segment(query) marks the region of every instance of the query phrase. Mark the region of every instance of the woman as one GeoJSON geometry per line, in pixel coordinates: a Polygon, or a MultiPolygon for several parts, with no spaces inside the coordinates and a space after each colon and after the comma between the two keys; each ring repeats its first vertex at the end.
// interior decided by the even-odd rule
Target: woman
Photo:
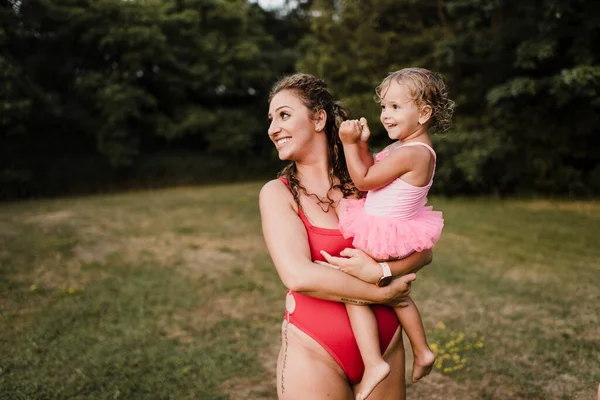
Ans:
{"type": "MultiPolygon", "coordinates": [[[[268,133],[282,160],[292,161],[281,173],[279,179],[268,182],[260,192],[260,205],[263,233],[269,251],[280,277],[287,288],[285,319],[282,326],[282,344],[277,367],[278,399],[317,399],[351,400],[360,392],[360,382],[364,367],[343,303],[371,305],[377,319],[382,352],[392,371],[372,393],[370,399],[405,399],[404,354],[400,327],[393,310],[383,304],[394,306],[401,304],[410,291],[410,282],[416,278],[414,272],[431,261],[431,252],[416,253],[404,259],[388,263],[394,279],[385,287],[381,282],[389,282],[381,266],[360,250],[349,250],[352,240],[343,238],[337,227],[336,206],[341,198],[356,196],[360,194],[351,182],[346,168],[342,146],[338,136],[338,127],[347,117],[347,112],[335,102],[323,81],[311,75],[297,74],[282,79],[273,87],[270,98],[269,117],[271,121],[268,133]],[[352,269],[359,279],[318,263],[322,261],[352,269]]],[[[365,145],[361,151],[369,153],[365,145]]]]}

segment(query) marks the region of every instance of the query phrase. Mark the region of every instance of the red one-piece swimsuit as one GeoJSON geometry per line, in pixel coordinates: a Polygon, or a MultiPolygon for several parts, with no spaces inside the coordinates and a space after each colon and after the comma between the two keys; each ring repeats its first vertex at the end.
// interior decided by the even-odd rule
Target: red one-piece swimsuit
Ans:
{"type": "MultiPolygon", "coordinates": [[[[295,307],[293,312],[286,311],[285,319],[315,340],[332,356],[344,371],[352,385],[360,382],[365,369],[356,340],[344,304],[312,297],[287,290],[295,299],[295,307]]],[[[352,238],[345,239],[338,229],[321,228],[312,225],[306,217],[300,206],[297,212],[305,226],[307,231],[312,261],[318,260],[325,261],[319,251],[323,250],[336,257],[343,249],[352,247],[352,238]]],[[[380,305],[372,305],[371,307],[376,317],[379,334],[379,341],[382,354],[388,346],[399,326],[395,312],[391,307],[380,305]]],[[[285,178],[278,178],[285,184],[289,187],[285,178]]]]}

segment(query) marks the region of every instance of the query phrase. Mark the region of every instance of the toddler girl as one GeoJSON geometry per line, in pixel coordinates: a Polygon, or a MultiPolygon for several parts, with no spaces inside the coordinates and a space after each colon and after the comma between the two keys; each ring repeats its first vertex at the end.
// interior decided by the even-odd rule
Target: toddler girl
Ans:
{"type": "MultiPolygon", "coordinates": [[[[381,261],[403,258],[415,251],[421,251],[433,247],[440,235],[443,227],[442,213],[425,206],[435,171],[436,155],[431,145],[429,130],[444,131],[449,127],[455,103],[448,98],[447,89],[442,79],[430,71],[422,68],[407,68],[389,74],[375,90],[382,109],[380,119],[393,143],[376,155],[374,160],[365,149],[370,132],[365,119],[344,121],[339,130],[350,175],[357,188],[368,193],[364,199],[342,199],[339,209],[339,228],[346,238],[353,237],[353,245],[381,261]]],[[[365,365],[365,371],[357,399],[364,399],[389,374],[389,365],[383,360],[379,346],[375,319],[369,307],[347,304],[347,310],[365,365]]],[[[428,345],[419,313],[413,302],[409,298],[407,307],[396,307],[397,315],[410,340],[414,356],[412,379],[413,383],[428,374],[434,365],[435,357],[428,345]]],[[[383,286],[391,281],[391,273],[386,263],[382,261],[382,277],[377,285],[383,286]]],[[[395,271],[404,274],[415,271],[395,271]]]]}

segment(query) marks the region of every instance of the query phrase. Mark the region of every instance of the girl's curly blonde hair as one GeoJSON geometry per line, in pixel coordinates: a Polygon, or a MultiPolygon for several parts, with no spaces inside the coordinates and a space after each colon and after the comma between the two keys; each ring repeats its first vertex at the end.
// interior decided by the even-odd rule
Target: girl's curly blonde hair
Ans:
{"type": "Polygon", "coordinates": [[[413,99],[419,109],[425,105],[429,105],[432,109],[432,113],[429,123],[429,128],[434,132],[439,133],[443,133],[449,130],[456,103],[450,99],[447,87],[442,77],[438,74],[424,68],[412,67],[389,73],[388,75],[375,90],[376,92],[376,101],[379,103],[385,95],[390,84],[395,81],[396,83],[406,85],[410,90],[413,99]]]}

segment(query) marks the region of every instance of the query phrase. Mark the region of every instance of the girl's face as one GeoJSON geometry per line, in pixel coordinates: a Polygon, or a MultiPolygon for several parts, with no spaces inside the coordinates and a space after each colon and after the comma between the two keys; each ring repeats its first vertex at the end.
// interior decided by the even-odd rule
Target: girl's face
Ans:
{"type": "Polygon", "coordinates": [[[408,138],[414,133],[422,129],[422,125],[419,124],[420,111],[415,102],[411,97],[411,92],[407,85],[401,84],[393,80],[387,87],[381,100],[381,111],[380,120],[384,126],[390,138],[394,140],[402,140],[408,138]]]}
{"type": "Polygon", "coordinates": [[[316,133],[315,124],[308,109],[303,103],[296,93],[290,90],[283,90],[275,95],[271,101],[268,116],[270,123],[268,134],[278,150],[280,160],[296,160],[301,157],[304,153],[310,151],[311,146],[309,145],[316,133]]]}

